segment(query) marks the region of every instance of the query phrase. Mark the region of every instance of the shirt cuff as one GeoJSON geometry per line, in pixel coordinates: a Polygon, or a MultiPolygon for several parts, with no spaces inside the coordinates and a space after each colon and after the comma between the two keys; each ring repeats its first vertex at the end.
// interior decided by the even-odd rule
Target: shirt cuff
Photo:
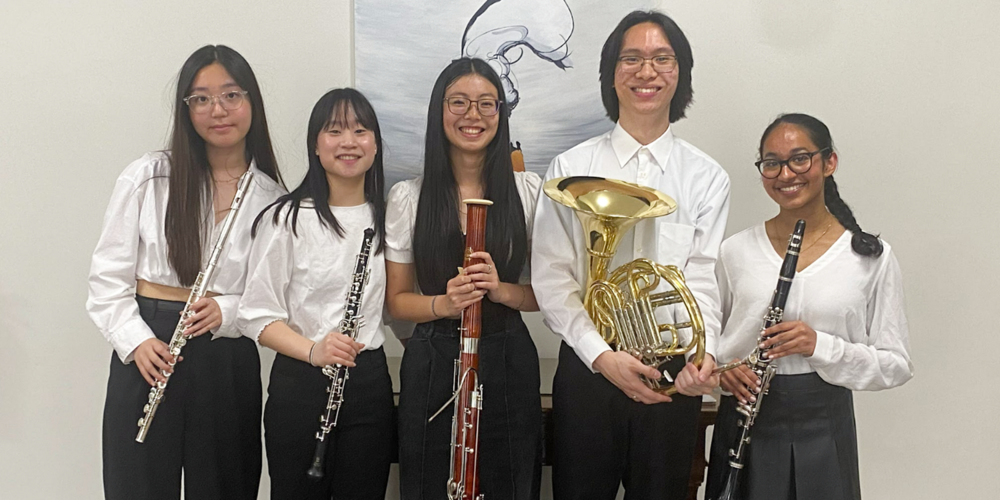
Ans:
{"type": "Polygon", "coordinates": [[[118,355],[120,360],[125,364],[129,364],[133,361],[135,349],[142,343],[151,338],[155,338],[155,336],[147,324],[140,318],[131,318],[124,325],[111,335],[112,340],[112,345],[118,355]]]}
{"type": "Polygon", "coordinates": [[[413,263],[412,252],[393,249],[387,246],[385,249],[385,260],[401,264],[409,264],[413,263]]]}
{"type": "Polygon", "coordinates": [[[246,322],[243,328],[242,335],[251,339],[256,343],[259,343],[259,338],[263,330],[272,323],[279,321],[288,321],[284,318],[278,317],[273,317],[271,318],[262,318],[246,322]]]}
{"type": "Polygon", "coordinates": [[[217,296],[212,298],[219,306],[222,316],[222,321],[221,325],[212,331],[212,340],[222,337],[235,338],[239,338],[241,334],[236,326],[236,318],[238,306],[241,296],[239,295],[230,294],[217,296]]]}
{"type": "Polygon", "coordinates": [[[835,349],[837,340],[834,336],[824,332],[816,331],[816,343],[812,357],[806,357],[811,363],[821,366],[832,363],[834,360],[835,349]]]}
{"type": "Polygon", "coordinates": [[[598,332],[594,331],[590,331],[582,335],[574,349],[578,356],[584,363],[586,367],[594,373],[598,373],[593,366],[594,361],[604,352],[612,350],[610,346],[606,343],[598,332]]]}

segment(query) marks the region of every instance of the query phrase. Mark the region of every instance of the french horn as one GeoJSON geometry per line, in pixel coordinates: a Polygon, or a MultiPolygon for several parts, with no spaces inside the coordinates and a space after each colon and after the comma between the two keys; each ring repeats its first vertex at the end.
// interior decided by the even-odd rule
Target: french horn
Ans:
{"type": "Polygon", "coordinates": [[[685,283],[682,271],[674,265],[662,265],[647,259],[636,259],[609,271],[609,267],[623,236],[641,220],[668,215],[677,209],[677,204],[672,198],[654,189],[623,181],[590,176],[574,176],[551,179],[542,187],[546,195],[558,203],[573,209],[582,224],[587,252],[589,256],[584,299],[584,306],[599,333],[613,349],[627,352],[646,365],[656,367],[663,376],[658,380],[645,379],[646,384],[655,391],[669,395],[676,393],[672,374],[665,369],[665,364],[675,356],[683,356],[694,350],[690,361],[700,367],[704,357],[705,345],[704,322],[698,305],[685,283]],[[668,314],[673,322],[659,323],[654,312],[657,308],[670,306],[680,304],[668,314]],[[690,342],[682,343],[683,330],[690,330],[690,342]],[[683,313],[677,318],[682,305],[683,313]]]}

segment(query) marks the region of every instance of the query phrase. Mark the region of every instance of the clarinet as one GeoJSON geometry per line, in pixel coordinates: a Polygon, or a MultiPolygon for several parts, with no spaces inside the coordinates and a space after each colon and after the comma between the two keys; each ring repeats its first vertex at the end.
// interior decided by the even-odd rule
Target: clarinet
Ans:
{"type": "MultiPolygon", "coordinates": [[[[484,495],[479,492],[478,461],[479,420],[483,398],[483,388],[478,379],[478,346],[481,335],[482,302],[478,301],[462,310],[460,333],[460,356],[455,362],[453,386],[454,394],[428,421],[433,421],[450,403],[455,402],[452,425],[450,461],[450,476],[447,482],[447,496],[449,500],[484,500],[484,495]]],[[[468,199],[463,201],[467,207],[466,244],[463,268],[482,263],[482,259],[471,259],[471,253],[485,251],[485,232],[487,209],[493,202],[486,200],[468,199]]]]}
{"type": "MultiPolygon", "coordinates": [[[[324,366],[321,372],[332,380],[327,390],[328,396],[324,414],[320,416],[320,427],[315,436],[317,442],[311,466],[306,475],[311,479],[317,481],[324,477],[323,468],[328,441],[324,439],[337,424],[340,411],[344,400],[343,395],[344,387],[349,375],[347,366],[338,364],[324,366]]],[[[347,295],[345,313],[339,325],[340,332],[356,341],[359,330],[364,324],[361,309],[364,289],[367,284],[370,272],[368,268],[368,264],[375,232],[371,227],[364,231],[364,238],[357,258],[350,289],[347,295]]]]}
{"type": "MultiPolygon", "coordinates": [[[[751,440],[751,431],[771,382],[776,372],[776,367],[767,355],[759,347],[755,347],[745,359],[715,368],[714,373],[720,373],[746,364],[761,380],[761,390],[757,397],[756,402],[737,405],[737,411],[745,417],[737,422],[742,433],[735,446],[729,450],[729,467],[723,489],[716,500],[734,500],[738,498],[740,473],[744,467],[747,447],[751,440]]],[[[796,224],[789,241],[770,306],[763,319],[763,323],[757,341],[757,346],[765,340],[764,331],[782,321],[784,309],[795,272],[806,223],[800,219],[796,224]]]]}
{"type": "MultiPolygon", "coordinates": [[[[195,314],[191,309],[194,303],[203,298],[215,271],[223,249],[254,175],[252,171],[248,169],[241,177],[229,212],[224,221],[219,238],[210,255],[207,266],[197,276],[168,346],[169,351],[177,360],[184,346],[191,337],[185,333],[187,326],[183,323],[195,314]]],[[[160,371],[166,379],[156,384],[149,392],[148,401],[143,408],[144,416],[138,420],[139,429],[136,440],[139,444],[144,442],[157,410],[163,399],[171,374],[165,371],[160,371]]]]}

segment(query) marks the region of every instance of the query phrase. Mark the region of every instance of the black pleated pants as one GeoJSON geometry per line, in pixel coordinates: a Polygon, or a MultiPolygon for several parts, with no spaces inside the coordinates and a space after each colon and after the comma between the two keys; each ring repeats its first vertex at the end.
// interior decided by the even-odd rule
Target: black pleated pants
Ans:
{"type": "MultiPolygon", "coordinates": [[[[561,343],[559,362],[553,385],[553,423],[554,429],[553,492],[556,500],[615,499],[620,484],[625,486],[627,500],[651,499],[666,500],[686,499],[702,398],[673,395],[673,402],[648,405],[634,401],[598,373],[591,372],[568,345],[561,343]]],[[[680,357],[675,357],[667,367],[676,373],[686,362],[680,357]]]]}
{"type": "MultiPolygon", "coordinates": [[[[488,500],[538,500],[540,493],[541,469],[541,405],[539,389],[540,380],[537,350],[518,312],[490,304],[489,316],[484,315],[479,352],[480,381],[484,388],[479,430],[479,471],[481,491],[488,500]]],[[[454,363],[459,353],[458,321],[443,319],[418,325],[407,344],[401,368],[401,389],[399,409],[400,473],[401,498],[405,500],[441,500],[446,498],[446,486],[450,473],[450,449],[454,404],[449,405],[432,423],[427,421],[453,394],[454,363]]]]}
{"type": "Polygon", "coordinates": [[[383,348],[361,352],[356,359],[356,367],[350,368],[344,387],[344,401],[336,426],[325,438],[328,442],[324,459],[323,478],[318,481],[309,480],[306,474],[310,467],[315,453],[321,414],[325,413],[331,379],[322,373],[321,369],[280,354],[276,358],[272,367],[264,416],[265,436],[272,500],[384,499],[386,491],[394,439],[392,387],[383,348]]]}
{"type": "MultiPolygon", "coordinates": [[[[136,443],[137,421],[143,416],[142,407],[146,404],[150,387],[134,364],[125,365],[112,353],[103,424],[103,455],[105,495],[107,499],[175,500],[180,498],[182,469],[184,481],[184,495],[187,500],[256,499],[261,471],[261,441],[260,437],[261,391],[259,355],[254,342],[248,338],[211,340],[211,333],[190,340],[182,351],[183,361],[177,365],[144,443],[136,443]]],[[[142,317],[161,341],[169,342],[184,306],[184,302],[166,301],[136,297],[142,317]]]]}

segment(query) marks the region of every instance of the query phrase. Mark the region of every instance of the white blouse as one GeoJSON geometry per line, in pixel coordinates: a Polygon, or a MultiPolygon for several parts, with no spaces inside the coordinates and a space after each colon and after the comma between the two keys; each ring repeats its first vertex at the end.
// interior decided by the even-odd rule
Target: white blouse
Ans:
{"type": "MultiPolygon", "coordinates": [[[[396,263],[409,264],[414,263],[413,250],[413,233],[423,177],[418,177],[413,179],[397,183],[390,190],[387,203],[386,226],[386,260],[396,263]]],[[[530,266],[534,213],[541,187],[541,178],[533,172],[514,172],[515,185],[521,200],[525,218],[527,250],[524,266],[518,280],[518,284],[530,284],[531,280],[530,266]]],[[[387,318],[394,333],[400,339],[410,338],[414,323],[387,318]]]]}
{"type": "MultiPolygon", "coordinates": [[[[138,279],[161,285],[183,288],[168,260],[164,224],[167,205],[170,162],[165,152],[151,152],[130,164],[118,178],[105,215],[102,232],[93,255],[88,283],[89,289],[87,308],[90,317],[124,362],[129,364],[135,347],[155,335],[141,318],[134,296],[134,289],[138,279]]],[[[285,192],[284,188],[250,163],[255,176],[236,218],[208,289],[220,295],[214,298],[220,307],[223,319],[221,326],[213,331],[213,337],[240,337],[240,332],[234,328],[237,306],[244,287],[250,243],[251,224],[260,211],[285,192]]],[[[204,228],[211,228],[211,233],[202,238],[202,270],[206,265],[222,227],[221,223],[215,224],[211,205],[204,208],[204,228]]]]}
{"type": "MultiPolygon", "coordinates": [[[[310,200],[304,200],[299,211],[295,235],[292,231],[289,205],[284,206],[277,225],[272,222],[275,208],[269,209],[263,216],[250,253],[251,269],[239,307],[237,325],[244,335],[257,341],[262,330],[274,321],[283,321],[295,332],[313,341],[319,341],[331,331],[338,331],[346,309],[347,299],[366,228],[374,228],[373,210],[370,204],[348,207],[329,207],[343,230],[344,237],[337,236],[332,227],[323,225],[310,200]]],[[[357,333],[357,341],[366,344],[365,350],[373,350],[382,346],[385,338],[382,322],[382,313],[385,291],[384,253],[376,253],[379,243],[376,235],[368,262],[369,280],[363,292],[361,312],[364,324],[357,333]]]]}
{"type": "MultiPolygon", "coordinates": [[[[852,232],[846,232],[817,260],[795,275],[788,297],[783,320],[802,320],[817,332],[816,346],[812,356],[792,355],[775,361],[778,374],[818,373],[824,381],[853,390],[881,390],[901,385],[913,376],[900,268],[889,244],[883,241],[883,254],[877,258],[858,255],[851,248],[852,232]]],[[[767,236],[764,224],[759,224],[728,238],[722,245],[718,272],[723,304],[723,333],[720,339],[720,363],[744,357],[753,349],[778,279],[782,257],[775,252],[767,236]]]]}
{"type": "MultiPolygon", "coordinates": [[[[386,235],[387,261],[408,264],[414,261],[412,245],[413,241],[412,233],[414,228],[422,181],[422,177],[396,183],[390,191],[388,198],[386,222],[386,235]]],[[[541,185],[541,179],[537,174],[530,172],[514,172],[515,184],[523,206],[527,235],[528,251],[526,255],[525,265],[519,278],[519,284],[530,284],[530,256],[532,229],[535,209],[541,185]]]]}

